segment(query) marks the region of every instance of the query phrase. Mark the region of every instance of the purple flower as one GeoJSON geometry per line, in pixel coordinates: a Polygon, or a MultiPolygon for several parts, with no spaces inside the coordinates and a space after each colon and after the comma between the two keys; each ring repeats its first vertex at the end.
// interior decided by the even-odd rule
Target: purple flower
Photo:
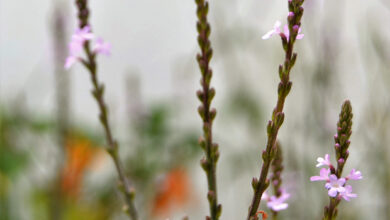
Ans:
{"type": "Polygon", "coordinates": [[[346,200],[346,201],[350,201],[350,198],[356,198],[357,196],[357,194],[352,193],[352,186],[348,185],[346,187],[345,185],[345,190],[344,192],[340,192],[340,196],[346,200]]]}
{"type": "Polygon", "coordinates": [[[316,167],[320,167],[326,165],[324,166],[329,166],[330,168],[331,164],[329,154],[325,154],[325,157],[324,158],[320,157],[317,158],[318,165],[317,163],[316,167]]]}
{"type": "Polygon", "coordinates": [[[276,212],[283,210],[288,208],[288,204],[284,202],[290,197],[290,194],[285,192],[285,190],[282,190],[282,192],[280,196],[279,197],[273,196],[269,197],[267,193],[264,193],[262,197],[262,199],[267,201],[267,207],[276,212]]]}
{"type": "Polygon", "coordinates": [[[102,38],[98,38],[96,41],[96,42],[94,46],[94,53],[99,54],[99,53],[101,54],[108,55],[106,56],[110,55],[111,48],[111,44],[106,42],[104,42],[102,38]]]}
{"type": "Polygon", "coordinates": [[[312,181],[329,181],[329,178],[330,170],[325,168],[322,168],[320,171],[320,176],[313,176],[309,179],[312,181]]]}
{"type": "Polygon", "coordinates": [[[266,34],[262,36],[262,39],[268,39],[275,34],[280,34],[281,32],[280,28],[281,24],[281,22],[277,20],[274,25],[274,28],[266,33],[266,34]]]}
{"type": "MultiPolygon", "coordinates": [[[[75,33],[72,36],[71,42],[69,44],[69,55],[66,59],[64,67],[68,70],[72,65],[78,61],[82,60],[81,56],[80,58],[80,53],[82,52],[85,42],[89,41],[94,39],[95,37],[93,33],[91,33],[91,29],[88,25],[80,29],[81,28],[76,29],[75,33]]],[[[104,40],[100,38],[99,37],[93,47],[93,53],[98,54],[110,55],[111,46],[109,43],[102,41],[104,40]]]]}
{"type": "Polygon", "coordinates": [[[74,56],[68,56],[66,59],[64,67],[66,68],[64,69],[69,69],[73,64],[79,60],[79,58],[74,56]]]}
{"type": "Polygon", "coordinates": [[[333,175],[330,175],[329,182],[325,184],[325,188],[329,189],[328,190],[328,195],[331,197],[336,197],[338,192],[339,193],[345,192],[345,188],[343,187],[346,181],[346,179],[344,178],[340,178],[339,180],[335,174],[331,174],[333,175]]]}
{"type": "MultiPolygon", "coordinates": [[[[288,40],[289,38],[289,30],[288,25],[284,25],[284,29],[283,27],[284,32],[281,32],[281,27],[280,29],[281,23],[280,21],[276,21],[274,25],[274,28],[266,33],[266,34],[262,36],[262,39],[268,39],[272,36],[276,34],[280,35],[283,34],[288,40]]],[[[298,28],[298,33],[296,37],[296,39],[302,39],[304,36],[304,34],[300,34],[301,30],[301,28],[298,28]]]]}
{"type": "MultiPolygon", "coordinates": [[[[296,39],[300,40],[301,39],[304,37],[304,34],[300,34],[301,30],[301,29],[299,26],[297,32],[298,33],[296,37],[296,39]]],[[[284,28],[284,35],[285,35],[288,40],[289,38],[289,29],[287,25],[285,25],[284,28]]]]}
{"type": "Polygon", "coordinates": [[[81,44],[88,40],[92,40],[94,37],[93,32],[92,34],[91,29],[89,25],[87,25],[81,29],[80,28],[76,29],[75,33],[72,36],[72,42],[80,42],[81,44]]]}
{"type": "Polygon", "coordinates": [[[355,169],[352,169],[350,173],[346,178],[348,180],[359,180],[363,178],[360,171],[356,171],[355,169]]]}

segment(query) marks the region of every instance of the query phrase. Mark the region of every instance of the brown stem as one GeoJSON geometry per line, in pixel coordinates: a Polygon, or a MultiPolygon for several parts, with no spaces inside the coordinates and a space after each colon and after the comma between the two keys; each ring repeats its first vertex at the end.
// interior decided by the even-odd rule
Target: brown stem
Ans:
{"type": "MultiPolygon", "coordinates": [[[[284,65],[279,65],[279,71],[280,81],[278,89],[278,96],[277,103],[272,114],[272,119],[268,122],[267,129],[267,136],[268,134],[266,148],[262,155],[263,161],[259,179],[254,178],[252,184],[254,190],[254,194],[252,200],[248,213],[247,220],[257,220],[258,218],[256,215],[258,208],[260,204],[262,195],[270,183],[267,177],[271,163],[275,155],[275,145],[277,138],[278,132],[284,120],[284,114],[283,112],[285,100],[291,89],[292,83],[289,79],[291,69],[295,63],[297,55],[293,52],[293,48],[298,30],[294,31],[290,31],[288,40],[284,34],[280,34],[285,52],[285,58],[284,65]]],[[[292,30],[294,26],[300,26],[300,20],[303,13],[303,9],[301,6],[304,2],[301,0],[293,0],[289,2],[289,11],[295,15],[288,17],[288,21],[289,29],[292,30]]]]}

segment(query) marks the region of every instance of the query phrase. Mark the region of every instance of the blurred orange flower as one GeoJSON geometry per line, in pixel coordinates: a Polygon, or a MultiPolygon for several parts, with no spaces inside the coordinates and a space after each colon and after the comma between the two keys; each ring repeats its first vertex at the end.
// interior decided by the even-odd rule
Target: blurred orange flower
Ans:
{"type": "Polygon", "coordinates": [[[158,187],[156,197],[155,197],[152,211],[152,215],[156,217],[157,216],[162,216],[166,217],[172,212],[174,208],[179,208],[185,205],[189,201],[190,195],[190,183],[189,178],[185,170],[179,168],[175,168],[168,173],[161,182],[158,187]]]}
{"type": "Polygon", "coordinates": [[[65,151],[66,153],[66,157],[63,170],[61,176],[61,186],[62,192],[66,195],[73,197],[77,197],[79,193],[83,175],[86,169],[92,162],[95,157],[101,153],[102,150],[93,144],[89,139],[81,137],[68,137],[66,141],[66,147],[65,151]]]}

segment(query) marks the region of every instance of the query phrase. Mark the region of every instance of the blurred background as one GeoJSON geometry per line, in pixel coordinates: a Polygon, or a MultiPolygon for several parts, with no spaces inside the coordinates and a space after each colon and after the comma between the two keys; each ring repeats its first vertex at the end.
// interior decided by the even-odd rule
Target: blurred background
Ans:
{"type": "MultiPolygon", "coordinates": [[[[68,43],[76,26],[76,10],[73,1],[24,1],[0,0],[0,220],[59,219],[128,219],[123,212],[121,195],[117,188],[117,176],[112,162],[104,150],[105,140],[99,123],[97,106],[91,95],[91,85],[88,72],[78,63],[69,72],[63,69],[68,43]]],[[[284,156],[283,185],[291,195],[288,209],[280,213],[280,219],[320,219],[328,198],[322,183],[308,181],[310,176],[317,175],[316,158],[328,152],[334,161],[333,139],[341,105],[345,99],[350,99],[353,105],[354,121],[349,158],[345,168],[345,174],[353,168],[363,171],[364,180],[351,183],[359,197],[349,202],[343,201],[339,207],[339,219],[390,219],[390,97],[390,0],[307,0],[304,5],[305,11],[302,31],[306,37],[296,43],[297,62],[292,72],[293,87],[285,106],[286,117],[279,134],[284,156]]],[[[180,219],[186,215],[193,219],[202,219],[208,212],[206,176],[198,163],[203,153],[197,145],[197,140],[201,133],[201,120],[197,113],[198,101],[194,92],[199,88],[200,75],[195,59],[197,51],[195,5],[194,1],[173,0],[115,1],[93,0],[90,4],[93,32],[112,44],[112,56],[98,58],[100,79],[106,86],[105,97],[109,107],[109,118],[120,145],[120,151],[128,175],[133,181],[137,190],[136,205],[143,219],[180,219]]],[[[225,0],[211,1],[209,17],[212,28],[211,38],[214,55],[211,63],[214,73],[212,83],[217,92],[213,105],[218,112],[214,127],[214,139],[220,146],[221,155],[217,168],[219,199],[223,206],[222,219],[245,219],[252,196],[251,178],[259,175],[261,164],[261,152],[265,147],[266,123],[276,102],[278,78],[278,66],[283,60],[283,51],[278,36],[265,41],[260,37],[274,26],[276,19],[286,23],[287,0],[257,0],[251,1],[225,0]]],[[[268,211],[263,201],[261,209],[268,211]]]]}

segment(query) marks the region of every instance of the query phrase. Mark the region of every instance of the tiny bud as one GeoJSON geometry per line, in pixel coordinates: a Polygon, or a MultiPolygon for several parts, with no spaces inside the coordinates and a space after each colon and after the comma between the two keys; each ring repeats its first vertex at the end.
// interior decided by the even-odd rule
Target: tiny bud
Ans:
{"type": "Polygon", "coordinates": [[[266,150],[263,150],[262,153],[262,157],[263,161],[266,161],[268,156],[266,150]]]}
{"type": "Polygon", "coordinates": [[[336,143],[335,146],[336,151],[340,150],[340,144],[338,143],[336,143]]]}
{"type": "Polygon", "coordinates": [[[293,29],[294,33],[298,33],[299,29],[299,26],[298,25],[294,25],[292,31],[293,29]]]}
{"type": "Polygon", "coordinates": [[[210,116],[212,121],[213,121],[216,115],[216,113],[217,113],[215,108],[212,108],[210,111],[210,116]]]}
{"type": "Polygon", "coordinates": [[[205,150],[206,144],[204,138],[201,136],[200,135],[198,142],[200,146],[203,150],[205,150]]]}
{"type": "Polygon", "coordinates": [[[289,22],[293,21],[293,20],[295,16],[293,12],[289,12],[288,15],[288,20],[289,22]]]}
{"type": "Polygon", "coordinates": [[[208,171],[208,167],[209,165],[206,159],[207,158],[203,158],[200,160],[201,166],[207,173],[208,171]]]}
{"type": "Polygon", "coordinates": [[[209,191],[207,195],[208,200],[211,202],[215,200],[215,193],[213,191],[209,191]]]}
{"type": "Polygon", "coordinates": [[[342,158],[341,157],[338,161],[338,165],[339,163],[341,165],[345,163],[345,160],[342,158]]]}
{"type": "Polygon", "coordinates": [[[202,101],[203,101],[204,95],[203,91],[199,90],[196,92],[196,93],[199,100],[202,101]]]}
{"type": "Polygon", "coordinates": [[[212,89],[209,89],[209,102],[211,102],[215,95],[215,93],[216,93],[214,88],[210,88],[212,89]]]}
{"type": "Polygon", "coordinates": [[[204,116],[205,112],[204,107],[203,106],[199,106],[198,108],[198,112],[202,119],[204,119],[204,118],[205,114],[204,116]]]}
{"type": "Polygon", "coordinates": [[[221,204],[218,204],[217,209],[217,218],[221,216],[222,210],[222,208],[221,204]]]}
{"type": "Polygon", "coordinates": [[[267,131],[268,135],[272,133],[273,129],[273,124],[271,120],[270,120],[267,125],[267,131]]]}

